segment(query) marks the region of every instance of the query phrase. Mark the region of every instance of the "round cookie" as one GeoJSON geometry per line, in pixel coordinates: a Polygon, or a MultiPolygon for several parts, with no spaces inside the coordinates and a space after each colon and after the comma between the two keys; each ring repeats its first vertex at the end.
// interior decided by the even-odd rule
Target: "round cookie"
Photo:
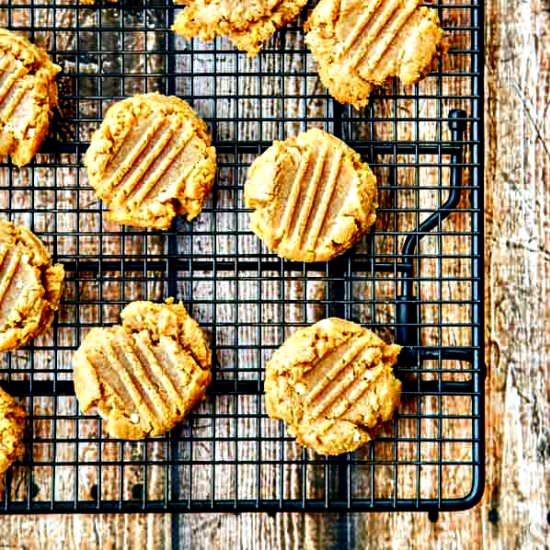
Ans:
{"type": "Polygon", "coordinates": [[[0,351],[16,350],[47,329],[51,323],[60,301],[63,287],[64,269],[61,264],[52,265],[49,253],[39,238],[26,228],[0,219],[0,351]]]}
{"type": "Polygon", "coordinates": [[[131,302],[121,313],[122,324],[104,328],[92,328],[73,357],[73,375],[75,391],[81,410],[86,413],[95,409],[105,421],[105,430],[114,438],[137,439],[164,434],[180,422],[203,397],[211,379],[211,354],[205,334],[196,322],[189,315],[182,304],[175,304],[169,299],[165,305],[142,301],[131,302]]]}
{"type": "Polygon", "coordinates": [[[0,28],[0,156],[9,155],[14,165],[21,166],[28,164],[35,155],[48,131],[49,123],[58,100],[55,78],[61,68],[52,62],[45,51],[29,42],[26,38],[8,30],[0,28]]]}
{"type": "Polygon", "coordinates": [[[168,229],[176,215],[186,215],[189,221],[201,212],[204,200],[211,190],[216,170],[216,154],[205,122],[201,120],[186,102],[174,96],[164,96],[156,93],[135,96],[118,102],[111,106],[98,130],[94,133],[84,159],[90,182],[96,193],[109,207],[108,217],[114,222],[140,227],[168,229]]]}
{"type": "Polygon", "coordinates": [[[325,455],[336,455],[353,451],[373,438],[386,422],[391,419],[400,401],[401,383],[394,375],[392,367],[396,362],[401,346],[384,344],[377,335],[355,323],[336,318],[328,318],[293,333],[274,354],[267,365],[265,376],[265,395],[267,412],[270,417],[286,421],[289,434],[296,437],[298,443],[325,455]]]}
{"type": "Polygon", "coordinates": [[[372,88],[384,85],[389,78],[397,75],[405,85],[416,83],[428,72],[443,38],[443,32],[439,25],[439,19],[436,9],[421,6],[421,0],[320,0],[305,25],[307,33],[305,40],[318,64],[321,80],[335,99],[342,103],[349,103],[359,109],[367,104],[372,88]]]}
{"type": "Polygon", "coordinates": [[[250,224],[251,228],[266,245],[280,256],[291,260],[311,262],[329,260],[353,246],[369,229],[376,220],[377,196],[376,179],[367,164],[363,163],[356,152],[339,139],[319,129],[311,129],[306,132],[281,142],[277,141],[252,163],[244,189],[246,206],[254,209],[250,224]]]}
{"type": "Polygon", "coordinates": [[[0,388],[0,474],[4,473],[14,461],[20,459],[24,453],[23,434],[24,436],[26,414],[23,408],[15,400],[12,396],[0,388]]]}
{"type": "Polygon", "coordinates": [[[211,41],[217,36],[227,36],[239,50],[246,51],[249,56],[254,56],[261,50],[263,43],[269,39],[277,29],[296,19],[308,0],[179,0],[186,8],[177,14],[172,29],[177,33],[189,39],[197,36],[204,41],[211,41]]]}

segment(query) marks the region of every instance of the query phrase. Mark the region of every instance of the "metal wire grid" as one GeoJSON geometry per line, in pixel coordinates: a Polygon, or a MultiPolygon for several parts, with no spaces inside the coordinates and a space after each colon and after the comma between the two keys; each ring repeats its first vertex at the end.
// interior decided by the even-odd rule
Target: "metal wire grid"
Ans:
{"type": "Polygon", "coordinates": [[[324,511],[461,509],[475,504],[483,489],[483,360],[482,257],[483,13],[481,0],[436,4],[451,45],[449,51],[426,81],[406,89],[398,85],[374,95],[366,111],[357,112],[334,103],[318,81],[316,70],[303,42],[301,20],[281,31],[257,58],[249,60],[222,38],[208,45],[175,37],[169,30],[175,7],[163,0],[82,7],[72,2],[42,3],[17,0],[0,9],[0,23],[46,46],[63,71],[60,77],[60,109],[49,138],[31,166],[19,170],[4,162],[0,174],[0,213],[33,229],[48,245],[68,273],[63,306],[53,329],[26,349],[2,356],[1,386],[24,401],[29,412],[27,455],[5,475],[0,509],[4,512],[177,511],[324,511]],[[132,299],[162,300],[169,295],[182,300],[210,334],[217,363],[208,399],[179,427],[165,437],[139,443],[107,439],[96,416],[79,415],[71,380],[71,355],[90,327],[118,322],[120,309],[132,299]],[[293,330],[332,314],[352,319],[405,346],[398,372],[404,383],[403,403],[389,431],[358,453],[326,459],[297,447],[279,423],[266,418],[262,392],[263,369],[270,355],[293,330]],[[215,190],[203,214],[191,224],[179,220],[169,232],[142,231],[107,223],[80,164],[91,134],[112,102],[135,93],[155,90],[185,98],[210,123],[220,166],[215,190]],[[336,133],[364,155],[378,176],[382,201],[375,230],[350,253],[330,263],[309,265],[284,261],[269,252],[248,230],[248,213],[243,206],[242,187],[250,162],[274,140],[315,125],[336,133]]]}

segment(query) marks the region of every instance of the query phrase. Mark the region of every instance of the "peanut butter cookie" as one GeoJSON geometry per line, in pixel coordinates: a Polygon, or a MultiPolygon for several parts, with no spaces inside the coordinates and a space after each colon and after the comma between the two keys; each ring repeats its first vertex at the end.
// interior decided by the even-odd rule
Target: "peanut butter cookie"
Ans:
{"type": "Polygon", "coordinates": [[[64,269],[60,263],[52,266],[50,255],[41,241],[28,229],[0,219],[0,351],[16,350],[47,329],[53,320],[54,312],[58,309],[63,287],[64,269]]]}
{"type": "Polygon", "coordinates": [[[394,375],[393,368],[401,348],[397,345],[388,345],[372,332],[352,322],[336,318],[329,318],[294,332],[274,354],[267,365],[265,377],[265,395],[267,412],[270,417],[283,420],[287,423],[289,433],[295,437],[298,443],[325,455],[336,455],[353,451],[373,438],[385,423],[391,419],[400,401],[401,383],[394,375]]]}
{"type": "Polygon", "coordinates": [[[51,61],[46,52],[18,34],[5,29],[0,29],[0,156],[9,155],[14,165],[21,166],[28,164],[35,155],[48,131],[49,123],[58,100],[55,79],[57,74],[61,69],[51,61]]]}
{"type": "Polygon", "coordinates": [[[189,315],[182,304],[175,304],[169,299],[165,305],[142,301],[132,302],[121,312],[122,324],[106,328],[95,328],[90,331],[75,354],[73,359],[75,392],[81,409],[85,414],[95,408],[105,421],[105,429],[112,437],[124,439],[137,439],[164,434],[180,422],[203,397],[211,379],[211,354],[205,334],[196,322],[189,315]]]}
{"type": "Polygon", "coordinates": [[[246,206],[255,209],[251,217],[251,228],[266,245],[280,256],[291,260],[311,262],[329,260],[353,246],[368,230],[376,220],[377,196],[376,178],[357,153],[336,137],[318,129],[311,129],[295,137],[291,137],[284,141],[275,141],[271,147],[255,160],[250,168],[244,190],[246,206]]]}
{"type": "Polygon", "coordinates": [[[186,102],[176,97],[151,93],[132,97],[116,103],[110,107],[100,127],[94,134],[84,160],[92,187],[109,208],[108,217],[114,222],[140,227],[168,229],[175,215],[186,215],[188,220],[195,218],[201,211],[204,200],[211,190],[216,170],[216,154],[205,122],[200,119],[186,102]]]}
{"type": "Polygon", "coordinates": [[[306,42],[318,64],[321,80],[335,99],[342,103],[349,103],[358,108],[365,106],[374,87],[383,86],[391,76],[398,76],[405,85],[416,83],[428,72],[443,38],[436,9],[421,6],[421,0],[321,0],[311,14],[305,26],[307,31],[306,42]]]}
{"type": "Polygon", "coordinates": [[[177,33],[187,38],[198,36],[202,41],[211,41],[217,36],[227,36],[239,50],[246,51],[249,56],[254,56],[261,50],[263,43],[269,39],[277,29],[296,19],[308,0],[179,0],[186,8],[177,14],[172,28],[177,33]]]}
{"type": "Polygon", "coordinates": [[[23,434],[24,436],[26,414],[23,408],[17,403],[13,397],[0,388],[0,474],[4,473],[14,461],[20,459],[24,453],[23,434]]]}

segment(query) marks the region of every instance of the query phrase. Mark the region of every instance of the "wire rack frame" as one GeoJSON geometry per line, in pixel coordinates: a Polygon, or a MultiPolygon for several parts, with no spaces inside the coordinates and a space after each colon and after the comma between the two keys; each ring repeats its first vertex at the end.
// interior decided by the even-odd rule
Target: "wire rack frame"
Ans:
{"type": "Polygon", "coordinates": [[[0,8],[0,24],[46,47],[63,70],[59,77],[60,105],[48,139],[31,165],[18,170],[6,161],[0,165],[0,214],[30,227],[44,240],[67,271],[67,285],[61,310],[52,330],[23,350],[1,356],[0,384],[23,401],[29,413],[26,456],[3,476],[0,508],[2,513],[156,511],[272,511],[455,510],[470,507],[481,497],[484,476],[483,249],[483,1],[434,2],[447,35],[449,50],[423,82],[405,89],[398,82],[373,94],[369,106],[360,112],[335,103],[320,83],[300,30],[305,17],[277,33],[257,58],[248,59],[223,38],[210,44],[180,39],[169,30],[177,6],[165,0],[84,6],[72,1],[15,0],[0,8]],[[79,414],[71,379],[71,357],[85,333],[93,326],[117,323],[121,308],[134,299],[162,300],[170,295],[181,299],[210,334],[215,358],[214,379],[207,399],[184,423],[166,436],[135,443],[108,439],[97,416],[79,414]],[[388,431],[358,452],[335,458],[320,457],[295,445],[280,423],[267,419],[262,395],[263,369],[272,352],[294,330],[332,314],[354,320],[405,346],[397,370],[404,383],[403,404],[388,431]],[[189,101],[210,126],[220,162],[215,190],[202,215],[191,224],[178,220],[169,232],[143,231],[106,222],[80,162],[91,134],[114,101],[145,90],[175,94],[189,101]],[[314,125],[333,132],[359,151],[377,174],[381,198],[375,229],[349,253],[327,264],[303,264],[281,260],[267,250],[248,229],[248,212],[243,206],[242,188],[248,166],[270,143],[314,125]]]}

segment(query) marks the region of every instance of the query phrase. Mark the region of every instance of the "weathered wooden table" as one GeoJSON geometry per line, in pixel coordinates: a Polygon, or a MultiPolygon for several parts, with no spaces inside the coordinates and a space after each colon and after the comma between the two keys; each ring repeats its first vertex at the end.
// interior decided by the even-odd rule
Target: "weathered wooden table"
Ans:
{"type": "Polygon", "coordinates": [[[425,513],[355,514],[349,517],[294,514],[267,515],[263,514],[135,515],[17,516],[0,518],[5,547],[42,548],[93,548],[128,547],[167,548],[177,546],[193,548],[321,548],[347,539],[353,547],[392,548],[541,548],[550,546],[550,476],[549,343],[545,324],[550,316],[547,300],[550,259],[547,216],[549,203],[547,185],[550,175],[550,145],[548,103],[550,76],[550,14],[547,0],[489,0],[487,8],[486,65],[486,332],[488,376],[486,387],[487,445],[487,484],[482,503],[470,511],[440,514],[434,523],[425,513]]]}

